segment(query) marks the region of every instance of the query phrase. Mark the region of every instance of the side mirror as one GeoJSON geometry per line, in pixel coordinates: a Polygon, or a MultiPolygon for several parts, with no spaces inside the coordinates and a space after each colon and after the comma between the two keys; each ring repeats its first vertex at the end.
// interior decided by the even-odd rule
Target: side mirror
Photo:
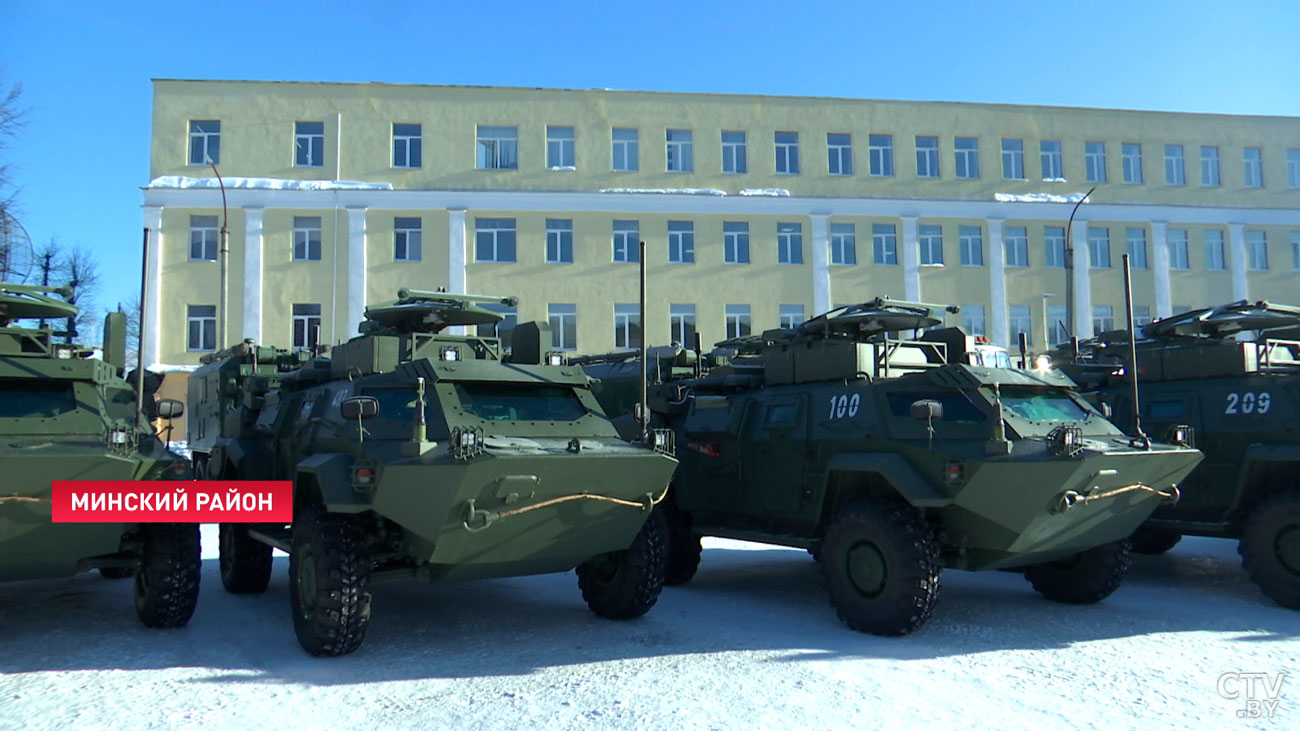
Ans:
{"type": "Polygon", "coordinates": [[[184,412],[184,404],[176,399],[162,399],[157,403],[156,410],[158,418],[169,419],[178,418],[182,416],[184,412]]]}
{"type": "Polygon", "coordinates": [[[910,409],[911,416],[914,420],[930,422],[931,421],[938,421],[943,419],[943,407],[941,403],[937,401],[928,399],[924,399],[913,402],[910,409]]]}
{"type": "Polygon", "coordinates": [[[1113,415],[1113,408],[1108,402],[1100,402],[1098,409],[1103,417],[1109,421],[1113,415]]]}
{"type": "Polygon", "coordinates": [[[377,399],[371,396],[356,396],[345,399],[340,405],[340,411],[343,419],[350,420],[376,417],[379,413],[379,403],[377,399]]]}

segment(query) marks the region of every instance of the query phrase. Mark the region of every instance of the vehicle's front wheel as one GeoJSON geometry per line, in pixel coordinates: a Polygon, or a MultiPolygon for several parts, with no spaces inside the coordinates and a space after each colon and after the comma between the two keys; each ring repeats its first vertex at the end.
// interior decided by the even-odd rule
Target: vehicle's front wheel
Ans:
{"type": "Polygon", "coordinates": [[[328,513],[322,506],[308,506],[300,512],[293,525],[290,561],[290,599],[295,632],[303,648],[315,656],[341,656],[355,651],[363,641],[370,618],[370,595],[367,590],[370,571],[370,559],[363,532],[355,517],[328,513]]]}
{"type": "Polygon", "coordinates": [[[1300,609],[1300,489],[1293,488],[1268,494],[1251,509],[1244,522],[1238,550],[1248,574],[1264,593],[1280,605],[1292,609],[1300,609]]]}
{"type": "Polygon", "coordinates": [[[884,636],[897,636],[910,633],[925,623],[932,614],[938,595],[942,568],[933,536],[920,515],[909,506],[881,498],[862,498],[842,508],[828,527],[820,549],[821,565],[826,589],[841,621],[854,630],[884,636]]]}
{"type": "Polygon", "coordinates": [[[1144,525],[1136,530],[1131,537],[1133,551],[1140,554],[1153,555],[1162,554],[1170,550],[1181,541],[1182,535],[1169,529],[1151,527],[1144,525]]]}
{"type": "Polygon", "coordinates": [[[224,524],[219,525],[219,558],[221,581],[228,592],[236,594],[259,593],[265,591],[269,583],[272,569],[272,547],[250,537],[247,524],[224,524]]]}
{"type": "Polygon", "coordinates": [[[666,522],[663,517],[652,513],[628,548],[596,556],[576,567],[580,592],[591,610],[601,616],[613,619],[628,619],[642,616],[656,603],[665,581],[667,555],[666,546],[666,522]]]}
{"type": "Polygon", "coordinates": [[[135,573],[134,600],[137,613],[142,623],[152,628],[174,628],[183,626],[190,620],[196,607],[199,590],[201,562],[199,528],[197,524],[160,524],[141,525],[141,566],[135,573]]]}
{"type": "Polygon", "coordinates": [[[674,586],[686,584],[694,577],[700,564],[702,553],[701,537],[693,532],[691,516],[678,508],[671,498],[655,510],[662,512],[666,530],[666,564],[665,585],[674,586]]]}
{"type": "Polygon", "coordinates": [[[1025,577],[1037,592],[1054,601],[1075,604],[1089,604],[1098,602],[1106,598],[1118,588],[1127,572],[1131,561],[1131,543],[1126,539],[1100,545],[1057,561],[1025,567],[1025,577]]]}

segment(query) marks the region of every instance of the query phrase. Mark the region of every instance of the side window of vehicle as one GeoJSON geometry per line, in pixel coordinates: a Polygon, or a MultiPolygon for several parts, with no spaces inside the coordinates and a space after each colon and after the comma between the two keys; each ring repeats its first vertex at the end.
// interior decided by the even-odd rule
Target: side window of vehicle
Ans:
{"type": "Polygon", "coordinates": [[[1147,418],[1158,421],[1165,421],[1176,420],[1184,418],[1186,411],[1186,402],[1182,399],[1167,399],[1165,400],[1152,400],[1147,405],[1147,418]]]}

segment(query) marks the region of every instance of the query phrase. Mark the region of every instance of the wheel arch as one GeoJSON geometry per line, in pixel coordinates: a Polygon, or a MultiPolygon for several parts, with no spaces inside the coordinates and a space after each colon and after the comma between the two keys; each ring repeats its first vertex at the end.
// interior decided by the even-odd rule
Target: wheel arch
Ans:
{"type": "Polygon", "coordinates": [[[946,506],[952,502],[952,498],[938,489],[901,455],[894,453],[849,453],[837,455],[828,462],[819,515],[818,537],[824,535],[825,527],[843,507],[860,498],[873,497],[892,499],[922,510],[946,506]]]}

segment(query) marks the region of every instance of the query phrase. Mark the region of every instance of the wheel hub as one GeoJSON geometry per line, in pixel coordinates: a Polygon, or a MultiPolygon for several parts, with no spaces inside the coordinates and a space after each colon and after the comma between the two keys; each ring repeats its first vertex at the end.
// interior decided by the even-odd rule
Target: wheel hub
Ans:
{"type": "Polygon", "coordinates": [[[858,542],[847,552],[846,561],[849,580],[857,591],[865,596],[874,597],[882,592],[887,582],[888,570],[884,557],[878,548],[870,542],[858,542]]]}
{"type": "Polygon", "coordinates": [[[1280,564],[1288,571],[1294,574],[1300,575],[1300,525],[1291,524],[1284,527],[1279,532],[1274,543],[1275,553],[1280,564]]]}

